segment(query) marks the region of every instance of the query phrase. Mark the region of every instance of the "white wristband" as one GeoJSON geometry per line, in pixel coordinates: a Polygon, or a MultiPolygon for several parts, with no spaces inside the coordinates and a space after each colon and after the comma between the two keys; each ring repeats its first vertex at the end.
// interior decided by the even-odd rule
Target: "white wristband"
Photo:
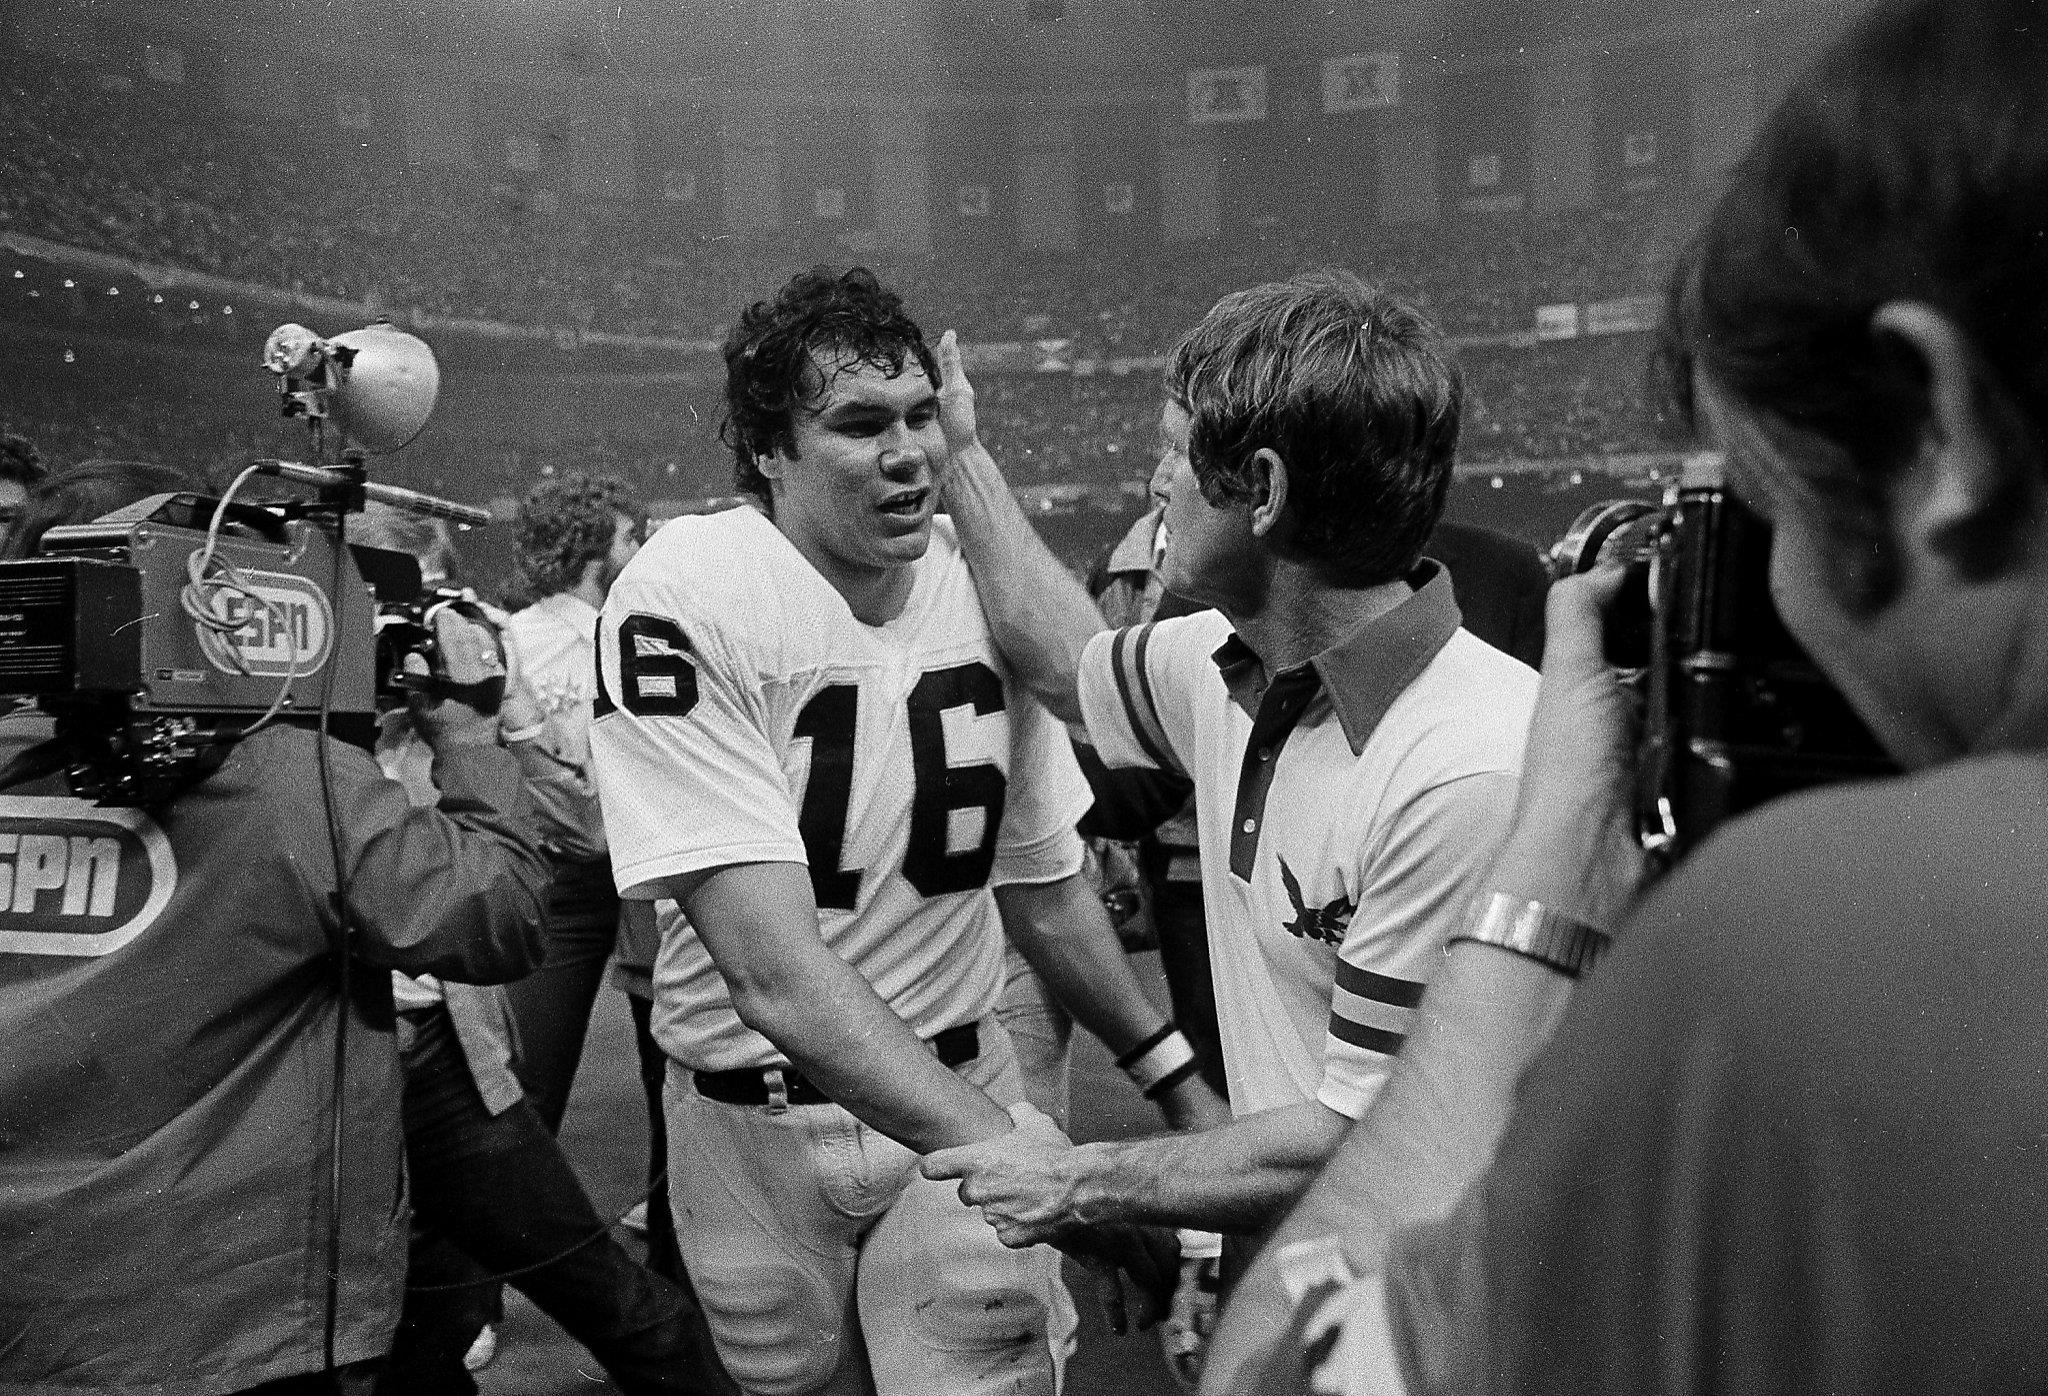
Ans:
{"type": "Polygon", "coordinates": [[[1116,1063],[1149,1099],[1164,1093],[1196,1070],[1198,1063],[1192,1046],[1169,1020],[1165,1025],[1118,1058],[1116,1063]]]}

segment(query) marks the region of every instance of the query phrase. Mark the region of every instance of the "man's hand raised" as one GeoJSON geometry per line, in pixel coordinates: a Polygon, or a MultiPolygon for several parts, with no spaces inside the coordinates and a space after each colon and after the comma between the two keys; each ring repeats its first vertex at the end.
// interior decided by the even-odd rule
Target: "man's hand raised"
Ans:
{"type": "Polygon", "coordinates": [[[950,453],[956,455],[978,444],[978,427],[975,402],[975,391],[964,370],[957,332],[948,329],[940,338],[936,355],[941,377],[938,394],[941,426],[950,453]]]}
{"type": "Polygon", "coordinates": [[[1513,824],[1489,876],[1494,889],[1535,900],[1597,928],[1612,932],[1639,890],[1645,873],[1644,858],[1632,831],[1638,709],[1632,692],[1618,683],[1603,649],[1603,618],[1625,579],[1621,568],[1605,567],[1557,582],[1549,592],[1541,681],[1528,735],[1513,824]]]}

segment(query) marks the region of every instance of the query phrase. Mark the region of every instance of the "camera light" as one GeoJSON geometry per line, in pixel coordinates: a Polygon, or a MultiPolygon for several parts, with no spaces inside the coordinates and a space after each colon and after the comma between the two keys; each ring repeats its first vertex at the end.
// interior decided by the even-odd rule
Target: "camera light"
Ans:
{"type": "Polygon", "coordinates": [[[422,341],[382,320],[326,341],[302,324],[290,323],[275,328],[265,340],[263,367],[280,378],[286,414],[317,420],[332,416],[357,445],[376,455],[403,448],[425,425],[438,394],[439,372],[430,348],[422,341]]]}
{"type": "Polygon", "coordinates": [[[120,293],[118,286],[109,286],[107,293],[110,296],[118,296],[120,293]]]}
{"type": "Polygon", "coordinates": [[[193,300],[188,302],[188,310],[196,311],[200,309],[199,301],[193,300]]]}
{"type": "Polygon", "coordinates": [[[154,293],[151,298],[152,304],[163,304],[164,298],[161,293],[154,293]]]}
{"type": "Polygon", "coordinates": [[[1504,479],[1497,475],[1491,478],[1490,483],[1491,487],[1495,489],[1500,489],[1504,487],[1504,479]]]}
{"type": "Polygon", "coordinates": [[[63,352],[63,361],[68,364],[74,363],[76,358],[75,353],[72,349],[67,348],[63,352]]]}
{"type": "Polygon", "coordinates": [[[64,288],[69,289],[75,288],[76,284],[74,279],[66,278],[63,283],[64,288]]]}
{"type": "Polygon", "coordinates": [[[14,279],[25,279],[25,272],[17,268],[13,273],[14,279]]]}

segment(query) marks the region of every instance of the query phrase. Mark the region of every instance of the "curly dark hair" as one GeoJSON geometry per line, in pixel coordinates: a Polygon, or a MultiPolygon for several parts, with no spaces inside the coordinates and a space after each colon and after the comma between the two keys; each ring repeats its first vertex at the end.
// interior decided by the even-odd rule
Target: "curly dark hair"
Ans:
{"type": "Polygon", "coordinates": [[[828,388],[818,360],[837,356],[852,366],[874,367],[895,377],[913,360],[935,387],[941,382],[935,356],[897,294],[882,286],[871,270],[858,266],[840,273],[822,265],[792,278],[772,300],[750,305],[725,343],[727,412],[719,436],[735,453],[735,485],[773,511],[770,488],[756,461],[779,452],[794,459],[794,413],[818,399],[828,388]]]}
{"type": "Polygon", "coordinates": [[[1414,308],[1347,271],[1331,268],[1224,296],[1179,344],[1166,372],[1167,395],[1190,415],[1189,456],[1204,498],[1217,508],[1252,496],[1253,458],[1261,448],[1274,450],[1289,469],[1289,510],[1300,520],[1289,547],[1331,586],[1366,587],[1393,581],[1413,568],[1441,512],[1451,478],[1463,401],[1462,376],[1440,332],[1414,308]]]}
{"type": "Polygon", "coordinates": [[[522,499],[517,522],[518,576],[524,590],[536,600],[575,588],[589,563],[609,556],[615,540],[618,517],[638,518],[641,509],[626,485],[613,475],[593,476],[574,472],[543,479],[522,499]]]}
{"type": "Polygon", "coordinates": [[[180,468],[155,463],[96,458],[79,463],[46,478],[30,492],[18,519],[0,547],[0,557],[10,560],[35,556],[44,532],[55,526],[86,523],[158,493],[203,492],[203,485],[180,468]]]}
{"type": "Polygon", "coordinates": [[[28,438],[12,432],[7,432],[0,436],[0,481],[13,481],[32,488],[48,479],[50,471],[39,450],[28,438]]]}

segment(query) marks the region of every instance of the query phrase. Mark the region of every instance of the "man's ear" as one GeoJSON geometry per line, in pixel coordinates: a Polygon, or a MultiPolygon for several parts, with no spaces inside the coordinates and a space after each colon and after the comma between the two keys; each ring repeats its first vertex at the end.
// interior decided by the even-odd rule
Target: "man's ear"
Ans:
{"type": "Polygon", "coordinates": [[[2040,439],[2004,384],[1993,374],[1971,339],[1942,312],[1920,302],[1899,301],[1883,304],[1872,316],[1872,333],[1889,337],[1899,351],[1917,360],[1925,387],[1925,407],[1908,477],[1893,494],[1894,529],[1907,548],[1930,555],[1967,581],[1980,581],[2001,571],[2042,512],[2044,487],[2040,439]]]}
{"type": "Polygon", "coordinates": [[[768,453],[755,453],[752,458],[754,466],[764,478],[773,481],[780,481],[784,478],[787,462],[780,450],[768,453]]]}
{"type": "Polygon", "coordinates": [[[1260,448],[1253,457],[1253,493],[1250,505],[1250,520],[1253,536],[1272,540],[1284,519],[1289,490],[1289,478],[1285,462],[1271,448],[1260,448]]]}

